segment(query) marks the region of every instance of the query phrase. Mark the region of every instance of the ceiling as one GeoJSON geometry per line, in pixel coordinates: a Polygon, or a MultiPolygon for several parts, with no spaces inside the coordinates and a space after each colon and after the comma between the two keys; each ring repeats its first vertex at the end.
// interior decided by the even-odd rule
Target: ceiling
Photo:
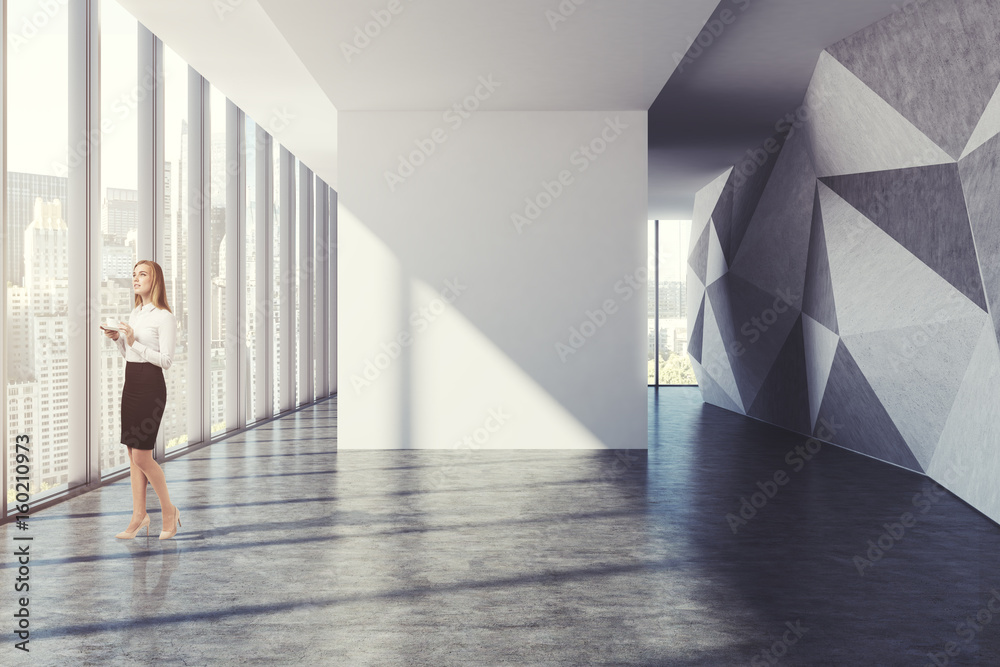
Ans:
{"type": "Polygon", "coordinates": [[[143,0],[118,0],[121,4],[330,184],[337,185],[337,111],[368,110],[444,110],[473,92],[482,77],[498,84],[483,106],[495,110],[649,110],[649,217],[682,220],[690,217],[694,193],[772,133],[777,120],[801,102],[820,50],[891,13],[897,0],[646,0],[507,0],[500,2],[457,0],[357,0],[330,2],[311,0],[174,0],[168,3],[143,0]],[[705,24],[716,27],[709,46],[674,70],[705,24]]]}
{"type": "Polygon", "coordinates": [[[881,19],[900,7],[898,0],[721,0],[706,28],[714,27],[718,37],[710,31],[701,40],[709,45],[703,49],[693,47],[690,55],[697,56],[676,69],[649,110],[649,214],[651,219],[690,219],[694,193],[741,159],[743,154],[773,134],[778,120],[801,105],[816,62],[822,49],[881,19]]]}
{"type": "Polygon", "coordinates": [[[326,182],[335,187],[337,182],[337,110],[292,48],[255,0],[171,0],[167,2],[151,2],[147,0],[116,0],[127,10],[249,115],[254,121],[267,128],[277,141],[289,149],[326,182]]]}
{"type": "Polygon", "coordinates": [[[483,107],[493,110],[647,110],[674,69],[670,53],[687,48],[719,0],[437,0],[394,0],[399,14],[388,14],[389,0],[358,0],[320,3],[313,0],[257,0],[339,110],[444,110],[471,93],[479,77],[493,75],[502,85],[483,107]],[[343,44],[350,46],[360,30],[370,27],[373,34],[367,46],[345,55],[343,44]],[[374,24],[373,11],[382,13],[386,27],[374,24]]]}

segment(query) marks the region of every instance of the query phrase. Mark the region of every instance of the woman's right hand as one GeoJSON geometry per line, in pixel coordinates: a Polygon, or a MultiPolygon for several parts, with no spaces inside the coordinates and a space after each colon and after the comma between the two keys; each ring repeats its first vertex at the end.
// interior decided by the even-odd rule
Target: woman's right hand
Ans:
{"type": "Polygon", "coordinates": [[[102,328],[102,330],[107,337],[116,342],[120,334],[116,331],[110,331],[102,328]]]}

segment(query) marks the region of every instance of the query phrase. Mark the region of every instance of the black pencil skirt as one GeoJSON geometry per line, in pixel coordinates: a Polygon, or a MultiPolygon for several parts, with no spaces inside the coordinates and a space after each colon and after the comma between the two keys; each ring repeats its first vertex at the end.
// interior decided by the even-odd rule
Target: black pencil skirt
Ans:
{"type": "Polygon", "coordinates": [[[128,361],[126,365],[125,378],[121,402],[121,443],[134,449],[153,450],[164,410],[166,399],[166,388],[162,368],[152,363],[128,361]]]}

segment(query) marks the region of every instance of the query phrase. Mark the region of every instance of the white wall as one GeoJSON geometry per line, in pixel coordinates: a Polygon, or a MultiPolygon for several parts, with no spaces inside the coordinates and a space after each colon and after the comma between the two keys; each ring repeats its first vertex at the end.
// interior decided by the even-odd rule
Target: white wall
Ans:
{"type": "Polygon", "coordinates": [[[647,448],[646,289],[647,129],[645,112],[479,112],[463,117],[432,112],[344,112],[339,115],[338,449],[452,448],[457,446],[488,449],[647,448]],[[570,347],[570,329],[584,323],[607,302],[613,311],[575,353],[558,354],[557,342],[570,347]],[[526,199],[545,193],[544,180],[557,195],[535,220],[517,230],[511,214],[525,215],[526,199]],[[417,141],[425,147],[412,174],[400,169],[400,156],[419,150],[417,141]],[[638,273],[638,291],[624,281],[638,273]],[[594,150],[589,158],[579,148],[592,143],[594,150]],[[394,170],[406,177],[401,181],[385,176],[394,170]]]}

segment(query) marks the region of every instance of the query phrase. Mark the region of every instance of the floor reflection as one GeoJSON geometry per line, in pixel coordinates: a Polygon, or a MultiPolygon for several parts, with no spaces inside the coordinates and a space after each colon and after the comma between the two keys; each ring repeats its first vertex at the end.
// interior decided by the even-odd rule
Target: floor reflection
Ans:
{"type": "MultiPolygon", "coordinates": [[[[984,606],[1000,582],[992,557],[1000,547],[998,526],[948,494],[943,494],[861,575],[855,561],[931,484],[924,477],[828,445],[797,470],[785,458],[804,438],[702,403],[696,389],[649,390],[649,451],[477,451],[474,456],[445,451],[355,451],[338,458],[335,441],[336,403],[330,400],[287,419],[165,464],[173,500],[185,515],[176,539],[114,540],[131,506],[127,479],[38,513],[32,577],[32,664],[150,664],[155,660],[188,664],[455,665],[477,664],[734,665],[760,660],[792,665],[923,665],[953,640],[959,650],[947,664],[1000,664],[1000,627],[985,623],[967,642],[957,637],[955,627],[984,606]],[[753,506],[741,518],[743,498],[753,506]]],[[[160,520],[157,508],[149,507],[154,527],[160,520]]]]}

